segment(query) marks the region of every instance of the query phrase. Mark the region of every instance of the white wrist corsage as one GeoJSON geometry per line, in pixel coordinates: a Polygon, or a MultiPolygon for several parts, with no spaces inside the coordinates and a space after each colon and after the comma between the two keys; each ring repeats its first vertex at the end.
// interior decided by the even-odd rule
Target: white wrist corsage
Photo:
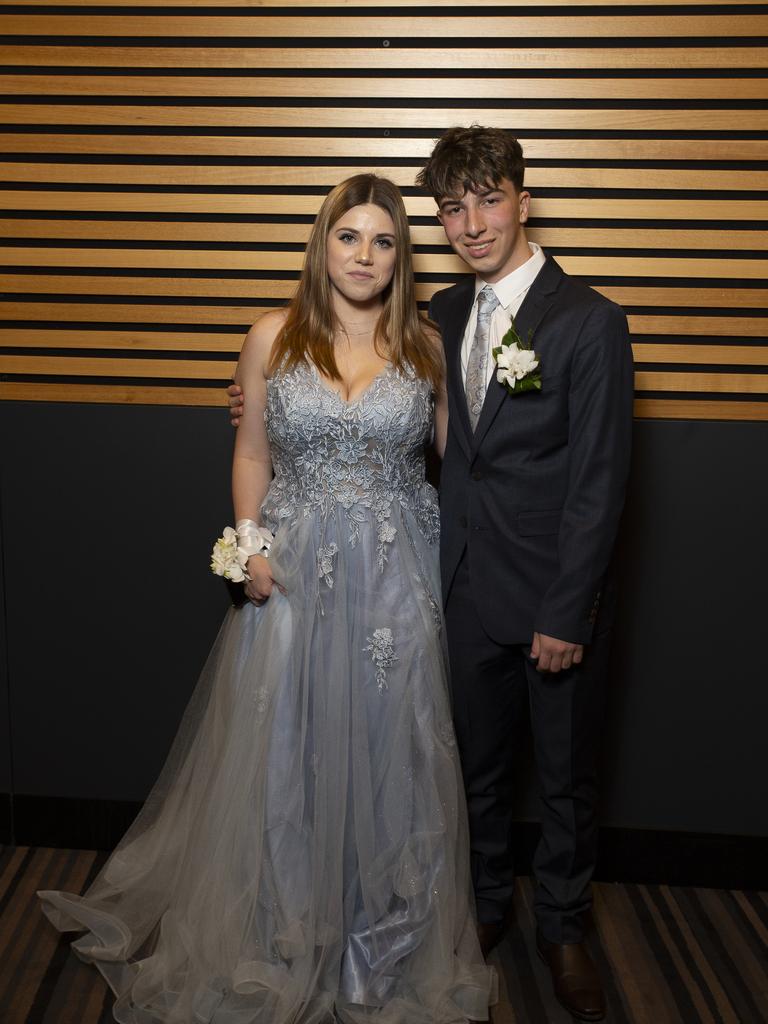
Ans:
{"type": "Polygon", "coordinates": [[[249,519],[238,520],[235,530],[229,526],[224,529],[223,534],[216,542],[212,551],[210,567],[213,573],[235,582],[243,582],[251,579],[246,570],[248,559],[257,554],[267,557],[274,538],[270,531],[249,519]]]}
{"type": "Polygon", "coordinates": [[[531,390],[541,390],[542,383],[539,359],[530,342],[526,345],[519,337],[513,320],[510,328],[502,338],[500,346],[494,347],[492,351],[496,364],[496,379],[512,395],[531,390]]]}

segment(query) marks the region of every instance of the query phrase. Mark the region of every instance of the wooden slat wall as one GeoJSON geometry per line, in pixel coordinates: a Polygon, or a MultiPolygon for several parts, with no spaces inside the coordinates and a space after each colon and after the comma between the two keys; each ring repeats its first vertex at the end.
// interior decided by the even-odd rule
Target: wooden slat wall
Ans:
{"type": "Polygon", "coordinates": [[[311,220],[330,185],[362,169],[378,170],[402,186],[412,227],[420,302],[465,272],[434,221],[434,203],[413,187],[413,177],[442,129],[475,121],[506,128],[521,138],[528,160],[527,184],[534,194],[530,232],[563,266],[627,308],[635,348],[638,417],[768,420],[768,231],[768,16],[765,5],[747,2],[602,2],[564,0],[417,5],[401,0],[296,0],[114,1],[40,4],[23,0],[0,10],[0,181],[4,293],[0,300],[0,397],[9,399],[219,405],[245,329],[260,312],[286,301],[295,285],[311,220]]]}

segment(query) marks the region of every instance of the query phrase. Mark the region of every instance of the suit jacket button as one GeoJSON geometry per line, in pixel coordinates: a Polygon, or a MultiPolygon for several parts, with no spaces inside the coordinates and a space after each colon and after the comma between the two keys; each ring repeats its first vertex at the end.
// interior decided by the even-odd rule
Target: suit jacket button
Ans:
{"type": "Polygon", "coordinates": [[[466,528],[468,524],[468,521],[466,516],[461,516],[459,519],[459,525],[464,528],[466,528]]]}
{"type": "Polygon", "coordinates": [[[471,477],[473,481],[478,481],[482,480],[483,476],[481,471],[475,470],[477,471],[472,472],[471,477]]]}

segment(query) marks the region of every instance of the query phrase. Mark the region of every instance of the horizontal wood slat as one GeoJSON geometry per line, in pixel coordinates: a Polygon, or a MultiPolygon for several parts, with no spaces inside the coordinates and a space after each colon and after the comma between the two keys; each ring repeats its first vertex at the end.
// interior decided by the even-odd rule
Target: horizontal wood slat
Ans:
{"type": "Polygon", "coordinates": [[[768,394],[768,374],[712,373],[654,372],[637,371],[635,375],[636,389],[640,391],[670,391],[675,392],[768,394]]]}
{"type": "MultiPolygon", "coordinates": [[[[137,193],[72,191],[66,192],[0,189],[0,210],[11,211],[30,210],[143,213],[214,215],[290,215],[315,216],[323,201],[322,195],[236,195],[196,193],[137,193]]],[[[590,219],[695,220],[712,221],[713,199],[612,199],[596,195],[587,199],[532,197],[531,216],[535,218],[590,219]]],[[[729,200],[721,212],[731,221],[768,221],[768,199],[729,200]]],[[[433,217],[437,207],[431,198],[406,196],[404,202],[409,216],[433,217]]]]}
{"type": "Polygon", "coordinates": [[[670,343],[660,344],[633,343],[633,353],[636,363],[659,363],[682,364],[686,363],[709,364],[768,366],[768,351],[764,346],[752,345],[748,346],[688,345],[670,343]]]}
{"type": "Polygon", "coordinates": [[[0,122],[17,125],[98,125],[143,128],[158,126],[199,127],[303,128],[309,123],[313,128],[446,129],[458,123],[479,123],[516,132],[534,130],[691,131],[768,131],[768,110],[673,109],[618,109],[482,108],[456,105],[450,108],[401,108],[353,106],[344,107],[214,106],[142,106],[28,103],[24,104],[0,104],[0,122]]]}
{"type": "Polygon", "coordinates": [[[89,349],[137,351],[189,351],[239,353],[244,336],[242,332],[236,331],[225,333],[191,333],[187,331],[174,332],[170,331],[68,330],[0,328],[0,345],[10,348],[70,348],[74,350],[85,350],[89,349]]]}
{"type": "MultiPolygon", "coordinates": [[[[59,402],[93,402],[105,404],[202,406],[226,408],[226,398],[223,391],[212,388],[112,385],[108,387],[82,384],[0,383],[0,400],[59,402]]],[[[637,399],[633,408],[637,419],[706,420],[741,421],[747,420],[760,421],[768,420],[768,403],[754,402],[695,401],[660,399],[637,399]]]]}
{"type": "MultiPolygon", "coordinates": [[[[768,288],[733,288],[711,287],[707,288],[629,287],[603,285],[598,282],[594,287],[601,294],[621,306],[640,307],[678,306],[682,308],[704,307],[712,309],[727,309],[732,307],[748,309],[765,309],[768,304],[768,288]]],[[[295,281],[273,281],[259,279],[259,297],[265,299],[289,299],[297,286],[295,281]]],[[[416,283],[416,296],[419,302],[428,302],[434,293],[445,285],[435,284],[416,283]]],[[[15,291],[13,284],[22,274],[7,275],[6,282],[9,286],[8,291],[15,291]]],[[[14,315],[12,319],[24,319],[29,317],[14,315]]],[[[33,316],[32,319],[46,319],[47,317],[33,316]]]]}
{"type": "MultiPolygon", "coordinates": [[[[93,249],[0,247],[0,264],[20,266],[113,267],[151,268],[166,271],[180,269],[210,270],[299,271],[303,263],[303,254],[299,252],[209,250],[93,249]]],[[[567,272],[579,275],[677,277],[766,279],[768,264],[762,259],[730,259],[657,257],[573,256],[564,255],[558,261],[567,272]]],[[[413,257],[416,273],[449,274],[467,272],[466,264],[453,254],[417,254],[413,257]]]]}
{"type": "Polygon", "coordinates": [[[8,273],[3,277],[7,292],[81,295],[122,296],[147,296],[246,299],[265,298],[284,299],[290,297],[295,290],[296,281],[267,281],[249,278],[221,279],[190,277],[140,277],[57,275],[44,274],[36,275],[8,273]]]}
{"type": "Polygon", "coordinates": [[[135,304],[108,303],[92,301],[88,302],[28,302],[0,301],[0,320],[19,321],[105,323],[140,323],[157,324],[224,325],[233,324],[245,329],[270,305],[245,304],[234,306],[205,306],[174,304],[143,306],[135,304]]]}
{"type": "MultiPolygon", "coordinates": [[[[13,401],[67,401],[127,404],[131,406],[204,406],[225,409],[227,396],[218,388],[174,387],[161,387],[125,385],[17,383],[0,382],[0,400],[13,401]]],[[[768,420],[768,402],[752,401],[694,401],[683,399],[655,398],[639,398],[634,401],[636,419],[671,420],[768,420]]]]}
{"type": "MultiPolygon", "coordinates": [[[[204,7],[271,8],[321,8],[325,7],[354,9],[377,8],[382,7],[382,0],[205,0],[204,7]]],[[[159,0],[79,0],[76,6],[112,7],[129,6],[133,7],[150,6],[157,7],[159,0]]],[[[702,0],[633,0],[633,7],[651,6],[655,7],[701,5],[702,0]]],[[[594,6],[593,0],[548,0],[547,7],[569,7],[594,6]]],[[[720,0],[717,6],[759,6],[765,0],[720,0]]],[[[480,0],[478,5],[487,8],[510,6],[508,0],[480,0]]],[[[429,0],[429,8],[456,7],[455,0],[429,0]]],[[[606,8],[622,8],[627,6],[626,0],[601,0],[600,6],[606,8]]],[[[164,0],[162,7],[190,7],[190,0],[164,0]]],[[[414,7],[414,0],[388,0],[386,7],[414,7]]],[[[74,0],[47,0],[46,7],[63,7],[72,6],[74,0]]],[[[517,0],[516,7],[542,7],[541,0],[517,0]]],[[[14,6],[39,6],[42,0],[15,0],[14,6]]]]}
{"type": "MultiPolygon", "coordinates": [[[[211,388],[116,385],[105,386],[84,384],[55,384],[0,381],[0,400],[60,402],[93,402],[105,404],[204,406],[226,408],[226,395],[221,389],[211,388]]],[[[635,418],[739,421],[743,420],[768,421],[768,402],[731,402],[707,400],[700,401],[659,399],[636,399],[635,418]]]]}
{"type": "Polygon", "coordinates": [[[0,33],[11,35],[203,38],[353,38],[418,39],[422,38],[463,39],[470,35],[487,39],[551,38],[704,37],[751,37],[768,35],[768,17],[760,14],[707,15],[629,15],[485,16],[468,13],[463,16],[402,16],[351,18],[304,16],[225,17],[145,15],[141,16],[77,15],[0,15],[0,33]]]}
{"type": "MultiPolygon", "coordinates": [[[[281,243],[306,244],[311,224],[281,223],[277,233],[273,223],[236,224],[215,222],[84,220],[36,220],[4,219],[0,217],[0,236],[6,239],[107,240],[116,242],[153,241],[263,244],[274,243],[278,233],[281,243]]],[[[529,239],[549,248],[582,247],[619,249],[734,250],[768,250],[768,230],[683,229],[641,228],[530,227],[527,232],[529,239]]],[[[410,235],[414,245],[446,246],[445,234],[440,226],[411,225],[410,235]]]]}
{"type": "Polygon", "coordinates": [[[0,400],[59,402],[74,402],[139,405],[164,405],[226,407],[226,396],[224,390],[220,388],[118,385],[112,384],[105,386],[100,384],[27,382],[0,382],[0,400]]]}
{"type": "MultiPolygon", "coordinates": [[[[241,77],[222,77],[53,75],[0,75],[0,94],[47,95],[79,95],[159,97],[260,97],[337,98],[350,96],[350,84],[348,78],[241,77]]],[[[606,100],[631,99],[724,99],[722,79],[658,78],[654,79],[518,78],[483,78],[462,79],[460,84],[464,94],[475,99],[583,99],[606,100]]],[[[354,93],[356,99],[416,98],[421,99],[443,98],[456,99],[458,82],[455,78],[355,78],[354,93]]],[[[768,98],[768,82],[761,79],[735,79],[729,82],[727,96],[729,100],[768,98]]]]}
{"type": "MultiPolygon", "coordinates": [[[[231,357],[214,360],[155,359],[69,356],[0,355],[0,373],[48,376],[149,378],[179,380],[205,380],[225,382],[230,379],[236,367],[236,359],[231,357]]],[[[768,394],[768,374],[688,372],[651,372],[639,370],[635,374],[636,391],[672,392],[768,394]]]]}
{"type": "MultiPolygon", "coordinates": [[[[357,173],[376,173],[387,177],[400,186],[412,187],[415,173],[414,167],[380,166],[304,166],[213,167],[191,164],[186,166],[164,165],[140,166],[113,164],[79,164],[0,162],[0,181],[80,184],[167,185],[178,187],[231,187],[320,186],[328,188],[357,173]]],[[[552,168],[532,167],[527,171],[526,184],[532,188],[631,189],[749,191],[768,190],[768,171],[727,171],[678,169],[552,168]]]]}
{"type": "MultiPolygon", "coordinates": [[[[7,321],[109,323],[176,324],[220,326],[235,325],[245,329],[261,314],[272,307],[276,301],[283,302],[293,294],[294,282],[284,282],[283,295],[270,294],[256,298],[245,295],[233,296],[233,300],[240,300],[237,304],[225,305],[186,304],[174,301],[175,296],[160,296],[168,301],[161,303],[144,304],[106,301],[102,297],[100,302],[67,301],[0,301],[0,318],[7,321]]],[[[681,317],[681,324],[671,323],[665,330],[660,326],[661,320],[654,323],[640,321],[635,331],[642,334],[686,335],[690,334],[711,337],[753,337],[764,340],[768,331],[760,332],[759,323],[739,322],[739,318],[726,318],[721,326],[716,320],[704,330],[704,317],[694,329],[695,321],[686,323],[681,317]]],[[[610,294],[612,289],[600,288],[601,292],[610,294]]],[[[273,292],[281,289],[269,289],[273,292]]]]}
{"type": "MultiPolygon", "coordinates": [[[[766,339],[768,335],[768,317],[746,317],[662,316],[630,315],[628,318],[631,334],[656,335],[687,335],[721,337],[733,336],[766,339]]],[[[756,363],[768,362],[768,348],[760,347],[750,347],[743,350],[758,358],[747,360],[756,363]]],[[[718,350],[722,354],[732,353],[736,351],[735,347],[729,346],[718,350]]],[[[731,358],[727,358],[712,361],[729,362],[731,358]]],[[[707,346],[702,352],[710,353],[711,346],[707,346]]]]}
{"type": "Polygon", "coordinates": [[[439,68],[441,73],[456,69],[498,70],[541,69],[666,69],[693,68],[723,70],[768,67],[768,48],[759,46],[647,47],[601,47],[557,48],[504,46],[504,40],[495,40],[493,48],[365,46],[345,49],[338,47],[243,47],[95,45],[91,46],[22,45],[8,49],[2,60],[5,65],[34,66],[149,68],[156,67],[182,68],[327,69],[390,69],[439,68]]]}
{"type": "Polygon", "coordinates": [[[222,361],[204,360],[121,359],[101,357],[82,358],[71,356],[62,357],[48,356],[10,356],[0,354],[0,373],[54,375],[128,377],[133,378],[139,377],[182,379],[226,380],[232,376],[237,361],[231,358],[222,361]]]}
{"type": "MultiPolygon", "coordinates": [[[[219,136],[126,135],[31,133],[0,133],[0,152],[13,153],[148,155],[210,157],[278,157],[370,159],[375,158],[427,158],[434,144],[432,139],[395,137],[219,136]]],[[[643,139],[641,156],[636,140],[618,139],[521,138],[520,141],[528,161],[546,159],[578,160],[671,161],[747,161],[768,160],[768,140],[754,139],[643,139]]]]}
{"type": "Polygon", "coordinates": [[[768,288],[693,287],[635,287],[607,286],[597,283],[595,289],[618,304],[627,307],[699,307],[741,310],[746,309],[765,310],[768,305],[768,288]]]}
{"type": "Polygon", "coordinates": [[[768,402],[750,402],[746,401],[730,402],[712,400],[704,401],[653,399],[636,399],[634,409],[635,418],[642,419],[704,420],[741,421],[768,421],[768,402]]]}
{"type": "MultiPolygon", "coordinates": [[[[74,351],[83,350],[212,352],[239,353],[244,335],[238,331],[210,333],[181,331],[69,330],[0,328],[0,344],[15,349],[53,349],[70,348],[74,351]]],[[[633,346],[634,357],[637,363],[691,363],[705,365],[742,365],[757,366],[768,365],[768,348],[760,345],[683,344],[671,341],[648,343],[634,341],[633,346]]],[[[666,321],[669,336],[712,332],[692,331],[693,324],[684,322],[695,318],[659,318],[629,316],[631,334],[663,334],[661,320],[666,321]],[[654,324],[654,330],[646,330],[651,320],[661,321],[654,324]],[[679,326],[674,320],[684,321],[679,326]]],[[[743,325],[734,324],[732,333],[746,337],[752,332],[738,329],[743,325]]]]}

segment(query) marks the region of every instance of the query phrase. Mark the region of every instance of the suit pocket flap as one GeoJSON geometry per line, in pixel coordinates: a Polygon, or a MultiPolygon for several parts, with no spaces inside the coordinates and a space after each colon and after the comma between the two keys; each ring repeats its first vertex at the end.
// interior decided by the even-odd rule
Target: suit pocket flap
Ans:
{"type": "Polygon", "coordinates": [[[527,511],[519,512],[517,516],[517,526],[518,534],[523,536],[549,535],[558,533],[561,517],[561,510],[552,510],[550,511],[527,511]]]}

